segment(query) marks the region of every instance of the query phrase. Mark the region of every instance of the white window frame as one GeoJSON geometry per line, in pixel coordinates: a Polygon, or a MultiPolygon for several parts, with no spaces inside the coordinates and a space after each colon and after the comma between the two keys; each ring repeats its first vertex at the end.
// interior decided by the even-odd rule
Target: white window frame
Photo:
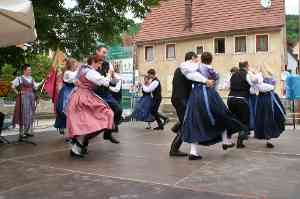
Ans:
{"type": "Polygon", "coordinates": [[[213,40],[213,51],[215,55],[225,55],[226,53],[226,41],[226,37],[214,37],[213,40]],[[225,49],[224,50],[225,52],[223,53],[216,53],[215,50],[215,40],[217,39],[224,39],[224,45],[225,49]]]}
{"type": "Polygon", "coordinates": [[[247,45],[248,47],[247,43],[249,43],[247,41],[248,35],[235,35],[234,38],[234,54],[246,54],[247,52],[247,45]],[[246,39],[246,51],[244,52],[236,52],[236,47],[235,49],[236,45],[236,38],[238,37],[245,37],[246,39]]]}
{"type": "Polygon", "coordinates": [[[165,46],[165,59],[169,61],[177,60],[176,59],[176,43],[166,43],[165,46]],[[175,57],[173,58],[168,58],[167,55],[167,46],[170,45],[175,45],[175,57]]]}
{"type": "Polygon", "coordinates": [[[270,34],[268,33],[262,33],[258,34],[255,34],[255,40],[254,38],[255,44],[255,53],[269,53],[270,51],[270,34]],[[259,36],[260,35],[267,35],[268,37],[268,51],[257,51],[257,36],[259,36]]]}
{"type": "Polygon", "coordinates": [[[143,54],[145,62],[152,63],[155,59],[155,50],[154,45],[148,45],[144,46],[144,56],[143,54]],[[146,48],[148,47],[152,47],[153,51],[153,59],[151,60],[147,60],[146,57],[146,48]]]}

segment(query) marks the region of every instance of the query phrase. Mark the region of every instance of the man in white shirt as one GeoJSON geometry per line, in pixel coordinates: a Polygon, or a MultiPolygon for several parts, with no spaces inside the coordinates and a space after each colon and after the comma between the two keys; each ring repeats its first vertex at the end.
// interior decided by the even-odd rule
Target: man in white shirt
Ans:
{"type": "Polygon", "coordinates": [[[187,154],[180,151],[180,148],[182,144],[182,136],[180,131],[181,125],[183,122],[186,109],[186,104],[188,100],[192,87],[193,82],[199,82],[205,84],[209,87],[211,87],[215,84],[213,80],[209,80],[200,73],[196,71],[199,69],[199,62],[196,53],[191,51],[186,53],[185,57],[185,61],[175,70],[173,80],[172,82],[173,86],[171,102],[175,109],[178,117],[179,122],[173,126],[172,131],[177,133],[176,137],[173,139],[170,150],[169,155],[178,157],[187,156],[187,154]]]}
{"type": "Polygon", "coordinates": [[[153,97],[153,103],[152,114],[155,118],[156,121],[158,125],[154,130],[163,130],[165,125],[169,120],[169,119],[158,112],[162,100],[161,89],[161,84],[159,80],[156,76],[156,71],[153,69],[148,70],[148,75],[152,81],[149,85],[143,85],[143,91],[147,93],[151,93],[153,97]],[[163,119],[163,123],[162,121],[163,119]]]}

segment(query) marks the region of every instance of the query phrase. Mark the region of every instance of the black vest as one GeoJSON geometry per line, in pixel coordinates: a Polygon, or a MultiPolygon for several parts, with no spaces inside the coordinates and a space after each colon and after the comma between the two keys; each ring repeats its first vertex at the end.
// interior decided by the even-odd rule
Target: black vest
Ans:
{"type": "Polygon", "coordinates": [[[247,71],[242,69],[239,70],[239,71],[233,74],[230,80],[230,91],[229,96],[241,97],[245,97],[248,98],[250,94],[250,87],[251,87],[247,80],[247,71]]]}
{"type": "MultiPolygon", "coordinates": [[[[97,70],[102,76],[106,77],[109,70],[110,69],[109,62],[105,61],[104,61],[101,67],[102,68],[97,69],[97,70]]],[[[97,86],[94,91],[95,91],[96,94],[101,96],[102,95],[108,95],[109,93],[109,88],[104,86],[97,86]]]]}
{"type": "Polygon", "coordinates": [[[174,73],[174,75],[172,83],[173,87],[172,92],[172,101],[177,100],[187,100],[191,92],[192,88],[192,84],[193,82],[187,79],[181,71],[180,68],[177,68],[174,73]]]}
{"type": "Polygon", "coordinates": [[[150,94],[152,94],[154,101],[159,100],[161,100],[162,97],[161,92],[161,85],[160,81],[156,78],[154,78],[153,81],[155,81],[155,80],[159,82],[159,83],[155,90],[151,92],[153,93],[150,94]]]}

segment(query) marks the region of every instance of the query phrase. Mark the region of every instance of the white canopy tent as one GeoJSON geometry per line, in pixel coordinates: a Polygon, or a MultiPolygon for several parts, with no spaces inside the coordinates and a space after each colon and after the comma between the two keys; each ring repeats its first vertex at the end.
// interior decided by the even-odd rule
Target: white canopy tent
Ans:
{"type": "Polygon", "coordinates": [[[19,44],[23,44],[27,42],[31,42],[35,40],[37,36],[35,29],[35,23],[33,9],[31,1],[27,0],[0,0],[0,47],[6,47],[15,45],[19,44]]]}

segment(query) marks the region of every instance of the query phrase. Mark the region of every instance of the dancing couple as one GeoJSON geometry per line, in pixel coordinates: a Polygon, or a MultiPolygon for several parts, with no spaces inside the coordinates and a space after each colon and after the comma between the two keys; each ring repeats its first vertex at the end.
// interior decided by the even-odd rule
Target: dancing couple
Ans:
{"type": "Polygon", "coordinates": [[[151,127],[149,123],[156,121],[157,125],[153,130],[163,130],[165,125],[169,122],[169,119],[163,115],[159,112],[159,108],[162,100],[161,89],[161,84],[159,80],[156,76],[156,71],[153,69],[149,69],[146,76],[144,78],[144,82],[142,85],[142,89],[143,95],[137,103],[133,112],[132,116],[138,121],[142,121],[147,122],[148,126],[147,129],[150,129],[151,127]]]}
{"type": "MultiPolygon", "coordinates": [[[[172,143],[170,152],[170,156],[187,156],[187,154],[180,151],[179,149],[183,142],[189,143],[190,147],[189,160],[198,160],[203,158],[198,151],[198,145],[210,146],[222,141],[224,150],[234,147],[234,143],[229,138],[231,135],[240,131],[245,131],[248,129],[240,122],[239,122],[229,110],[216,90],[215,86],[215,82],[219,79],[219,75],[215,71],[211,65],[213,57],[210,52],[204,52],[201,57],[201,63],[199,63],[197,55],[193,52],[188,52],[185,57],[185,62],[180,65],[175,71],[173,82],[172,103],[176,110],[180,122],[172,128],[177,134],[172,143]]],[[[237,139],[243,140],[244,136],[237,139]]]]}

